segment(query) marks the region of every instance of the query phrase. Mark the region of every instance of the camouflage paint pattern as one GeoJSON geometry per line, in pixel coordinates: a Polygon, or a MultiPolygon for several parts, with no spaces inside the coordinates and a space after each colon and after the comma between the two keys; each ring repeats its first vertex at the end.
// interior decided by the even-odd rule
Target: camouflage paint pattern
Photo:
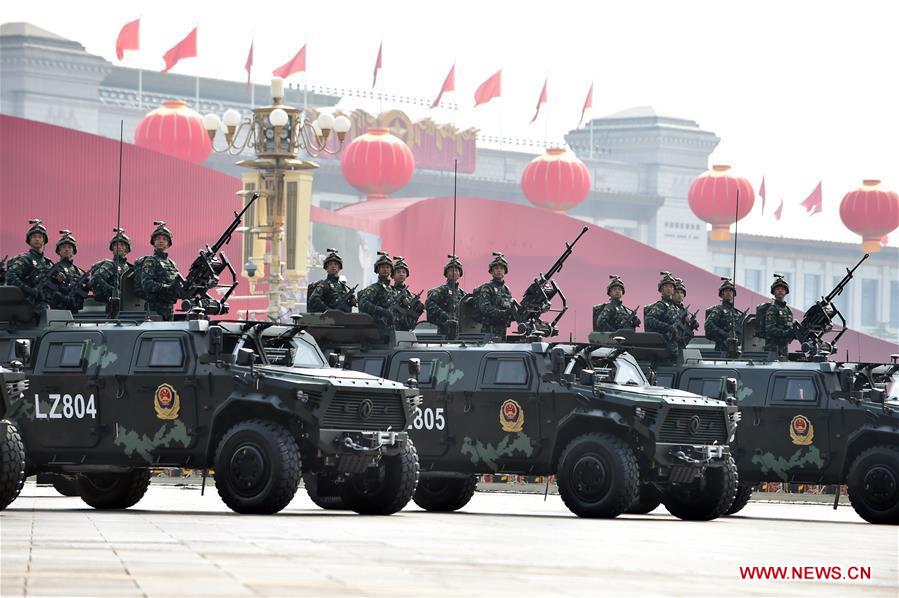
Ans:
{"type": "Polygon", "coordinates": [[[799,448],[787,459],[777,456],[770,452],[761,454],[757,454],[752,457],[752,462],[760,467],[763,474],[774,473],[783,481],[788,481],[790,472],[797,469],[806,469],[808,465],[812,465],[819,469],[825,468],[825,462],[821,455],[820,451],[815,445],[807,449],[799,448]]]}
{"type": "Polygon", "coordinates": [[[469,457],[473,465],[486,465],[491,472],[499,471],[497,461],[502,458],[515,456],[517,452],[523,458],[528,458],[534,455],[535,451],[532,440],[525,434],[521,433],[507,434],[497,445],[487,444],[473,439],[467,436],[463,440],[461,453],[469,457]]]}

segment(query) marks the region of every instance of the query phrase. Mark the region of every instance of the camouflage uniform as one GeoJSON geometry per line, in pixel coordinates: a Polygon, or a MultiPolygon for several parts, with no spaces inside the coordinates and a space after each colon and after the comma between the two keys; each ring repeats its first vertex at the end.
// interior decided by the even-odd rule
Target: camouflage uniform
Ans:
{"type": "MultiPolygon", "coordinates": [[[[680,310],[671,299],[662,297],[659,301],[644,307],[644,328],[646,332],[654,332],[659,333],[664,337],[667,348],[678,358],[681,354],[681,348],[675,333],[676,318],[680,310]]],[[[663,277],[657,286],[660,291],[665,283],[674,286],[676,282],[668,272],[662,272],[663,277]]]]}
{"type": "MultiPolygon", "coordinates": [[[[94,264],[91,269],[91,288],[95,299],[105,303],[115,296],[117,291],[121,289],[121,278],[126,275],[132,266],[127,261],[127,257],[114,254],[114,258],[102,260],[94,264]]],[[[109,243],[110,251],[114,251],[114,245],[119,242],[124,243],[130,252],[131,248],[130,238],[120,229],[116,229],[116,234],[109,243]]]]}
{"type": "MultiPolygon", "coordinates": [[[[477,287],[472,293],[476,316],[475,320],[481,323],[483,332],[504,339],[508,327],[512,320],[512,295],[504,281],[494,277],[492,280],[477,287]]],[[[488,272],[492,272],[494,266],[502,266],[508,274],[508,265],[502,253],[494,252],[494,258],[488,266],[488,272]]]]}
{"type": "MultiPolygon", "coordinates": [[[[370,314],[382,334],[386,334],[393,329],[394,323],[392,307],[397,292],[391,287],[389,275],[383,276],[379,274],[378,281],[360,291],[358,298],[360,312],[370,314]]],[[[393,267],[391,259],[386,253],[378,252],[379,256],[373,267],[378,274],[379,266],[387,264],[391,269],[391,274],[393,267]]]]}
{"type": "MultiPolygon", "coordinates": [[[[147,300],[147,306],[149,310],[158,314],[165,320],[173,320],[173,306],[179,297],[178,282],[179,273],[176,265],[168,256],[167,252],[155,249],[153,254],[142,258],[135,263],[135,285],[139,290],[143,298],[147,300]]],[[[163,222],[156,222],[157,227],[151,236],[151,245],[156,237],[160,235],[167,237],[171,245],[172,235],[163,222]]]]}
{"type": "Polygon", "coordinates": [[[684,312],[684,326],[679,327],[680,332],[677,341],[681,349],[685,348],[694,335],[699,326],[696,316],[683,308],[683,299],[687,297],[687,292],[685,284],[681,278],[675,278],[675,290],[681,293],[681,298],[673,296],[673,303],[677,309],[676,316],[684,312]]]}
{"type": "MultiPolygon", "coordinates": [[[[339,276],[328,274],[325,279],[313,283],[308,290],[307,299],[307,312],[318,313],[333,309],[338,309],[347,313],[351,313],[356,300],[353,290],[340,280],[339,276]]],[[[342,260],[335,249],[327,248],[328,253],[322,265],[325,269],[330,262],[335,262],[342,269],[343,265],[342,260]]]]}
{"type": "MultiPolygon", "coordinates": [[[[458,311],[466,293],[458,286],[458,281],[452,283],[448,280],[444,285],[431,289],[428,293],[425,305],[427,313],[427,321],[436,325],[439,333],[445,335],[448,331],[447,324],[448,320],[458,320],[458,311]]],[[[459,269],[460,277],[463,270],[462,265],[457,256],[450,256],[450,261],[444,266],[444,277],[451,267],[459,269]]]]}
{"type": "MultiPolygon", "coordinates": [[[[43,274],[53,267],[53,262],[44,256],[42,252],[32,248],[26,252],[10,259],[7,266],[6,279],[6,285],[15,286],[21,289],[27,302],[33,306],[37,306],[42,303],[41,298],[37,295],[36,287],[43,274]]],[[[32,234],[37,233],[42,234],[46,243],[48,239],[47,231],[40,220],[30,220],[31,226],[26,233],[25,239],[27,244],[32,234]]]]}
{"type": "MultiPolygon", "coordinates": [[[[61,257],[57,265],[60,276],[57,290],[50,299],[50,307],[54,309],[67,309],[77,313],[83,306],[83,297],[77,295],[73,292],[77,284],[86,284],[82,278],[84,271],[74,264],[71,259],[61,257]]],[[[73,257],[77,252],[77,243],[69,230],[61,230],[61,237],[56,244],[56,252],[59,256],[61,246],[68,243],[73,249],[73,257]]]]}
{"type": "MultiPolygon", "coordinates": [[[[722,352],[728,352],[727,340],[733,333],[738,347],[742,344],[742,323],[743,313],[737,310],[732,302],[722,299],[720,304],[708,308],[705,312],[705,335],[708,340],[715,342],[715,349],[722,352]]],[[[736,289],[732,280],[723,277],[718,293],[720,298],[724,290],[731,289],[736,297],[736,289]]]]}
{"type": "MultiPolygon", "coordinates": [[[[392,288],[397,294],[398,309],[394,309],[394,326],[395,330],[409,331],[414,328],[425,308],[424,304],[411,291],[408,286],[404,283],[395,282],[392,288]]],[[[402,256],[395,256],[393,265],[394,273],[399,269],[404,269],[408,278],[409,274],[409,267],[402,256]]]]}
{"type": "MultiPolygon", "coordinates": [[[[792,312],[785,301],[775,300],[767,304],[764,314],[764,330],[765,350],[775,352],[779,355],[787,355],[789,344],[794,338],[793,325],[794,320],[792,312]]],[[[787,282],[781,275],[775,274],[775,280],[771,287],[772,294],[777,286],[784,287],[789,294],[789,286],[787,282]]]]}
{"type": "MultiPolygon", "coordinates": [[[[625,307],[619,298],[611,298],[608,303],[593,306],[593,332],[614,332],[620,330],[635,330],[641,322],[634,312],[625,307]]],[[[624,284],[618,275],[610,275],[611,280],[607,286],[607,295],[611,295],[612,288],[618,286],[624,295],[625,290],[624,284]]]]}

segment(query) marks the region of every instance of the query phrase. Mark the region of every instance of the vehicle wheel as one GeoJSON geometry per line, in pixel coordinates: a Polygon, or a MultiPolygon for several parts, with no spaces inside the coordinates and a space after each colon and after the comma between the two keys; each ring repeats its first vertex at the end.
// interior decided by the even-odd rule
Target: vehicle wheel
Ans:
{"type": "Polygon", "coordinates": [[[10,423],[6,423],[0,427],[6,431],[0,439],[0,451],[2,455],[0,459],[0,510],[4,510],[20,493],[25,481],[25,450],[21,437],[16,427],[10,423]]]}
{"type": "Polygon", "coordinates": [[[625,512],[628,514],[648,514],[657,508],[661,503],[662,499],[662,495],[658,488],[653,484],[640,484],[637,497],[635,500],[625,512]]]}
{"type": "Polygon", "coordinates": [[[857,513],[868,522],[876,524],[899,524],[899,448],[891,446],[876,446],[866,450],[857,457],[850,468],[847,482],[850,502],[857,513]]]}
{"type": "Polygon", "coordinates": [[[738,485],[738,474],[735,463],[731,456],[719,467],[708,467],[702,476],[690,483],[684,484],[674,484],[663,493],[663,504],[672,515],[685,520],[707,521],[725,515],[734,501],[738,485]]]}
{"type": "Polygon", "coordinates": [[[249,420],[235,425],[224,434],[217,448],[214,467],[216,488],[224,503],[235,512],[247,514],[274,514],[285,508],[295,496],[301,476],[301,461],[299,448],[296,441],[287,429],[276,423],[264,420],[249,420]]]}
{"type": "Polygon", "coordinates": [[[71,497],[80,496],[80,480],[77,478],[71,478],[63,476],[54,476],[52,482],[53,487],[60,495],[71,497]]]}
{"type": "Polygon", "coordinates": [[[80,498],[92,508],[103,510],[113,510],[126,509],[138,503],[144,495],[150,484],[150,471],[146,469],[135,469],[125,473],[91,473],[81,474],[78,481],[80,498]]]}
{"type": "Polygon", "coordinates": [[[419,464],[416,449],[411,441],[407,441],[406,446],[400,454],[383,457],[379,466],[367,472],[350,475],[341,488],[341,495],[346,506],[359,514],[372,515],[389,515],[399,511],[407,505],[415,492],[419,476],[419,464]]]}
{"type": "Polygon", "coordinates": [[[729,509],[727,510],[726,515],[732,515],[742,510],[749,502],[755,487],[748,483],[739,483],[736,495],[729,509]]]}
{"type": "Polygon", "coordinates": [[[580,436],[571,441],[564,450],[560,459],[557,476],[559,492],[565,504],[572,512],[581,517],[600,518],[613,518],[625,512],[634,502],[638,495],[639,470],[636,458],[631,447],[619,438],[606,434],[592,433],[580,436]]]}
{"type": "Polygon", "coordinates": [[[427,511],[438,512],[452,512],[464,507],[471,499],[475,492],[478,480],[477,476],[473,475],[464,478],[448,477],[430,477],[420,480],[413,499],[418,506],[427,511]]]}
{"type": "Polygon", "coordinates": [[[339,486],[333,483],[326,474],[314,474],[308,473],[303,475],[304,485],[308,495],[314,504],[325,510],[347,510],[340,492],[339,486]]]}

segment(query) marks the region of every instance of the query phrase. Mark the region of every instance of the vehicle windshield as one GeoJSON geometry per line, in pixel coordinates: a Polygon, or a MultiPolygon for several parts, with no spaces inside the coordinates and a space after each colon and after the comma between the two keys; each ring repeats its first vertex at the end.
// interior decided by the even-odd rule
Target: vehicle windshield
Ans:
{"type": "Polygon", "coordinates": [[[322,356],[318,347],[301,338],[294,337],[293,342],[295,351],[293,357],[292,367],[315,368],[326,367],[326,363],[322,356]]]}
{"type": "Polygon", "coordinates": [[[893,400],[899,400],[899,372],[894,373],[886,383],[886,394],[888,399],[893,400]]]}
{"type": "Polygon", "coordinates": [[[617,358],[615,362],[615,383],[621,385],[636,385],[640,386],[649,385],[642,371],[629,355],[622,355],[617,358]]]}

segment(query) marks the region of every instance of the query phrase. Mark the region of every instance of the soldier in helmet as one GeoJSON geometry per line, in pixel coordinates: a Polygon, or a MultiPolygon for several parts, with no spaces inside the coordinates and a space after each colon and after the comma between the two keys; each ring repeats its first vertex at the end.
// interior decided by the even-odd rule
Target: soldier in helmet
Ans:
{"type": "Polygon", "coordinates": [[[661,296],[660,300],[645,307],[644,311],[645,331],[660,333],[665,339],[667,348],[678,358],[681,354],[681,349],[675,328],[677,315],[681,309],[673,304],[672,298],[675,288],[676,280],[672,277],[670,272],[664,271],[657,287],[661,296]]]}
{"type": "Polygon", "coordinates": [[[687,310],[683,308],[683,302],[687,294],[687,290],[683,279],[679,278],[675,278],[674,290],[672,294],[672,302],[675,306],[678,314],[682,313],[683,325],[679,327],[678,342],[682,350],[686,346],[693,337],[695,332],[699,327],[695,314],[691,314],[687,310]]]}
{"type": "Polygon", "coordinates": [[[50,306],[55,309],[68,309],[74,312],[79,311],[83,306],[83,297],[74,293],[76,286],[85,287],[86,279],[84,271],[74,264],[74,257],[77,253],[77,242],[69,230],[60,230],[61,237],[56,244],[56,253],[60,258],[57,265],[61,276],[58,280],[58,287],[50,301],[50,306]]]}
{"type": "Polygon", "coordinates": [[[352,313],[352,307],[357,305],[354,289],[349,288],[347,284],[339,278],[339,273],[343,266],[342,258],[336,249],[328,248],[323,267],[327,274],[326,278],[310,285],[307,294],[307,311],[311,313],[317,313],[326,311],[330,309],[336,309],[348,313],[352,313]]]}
{"type": "Polygon", "coordinates": [[[770,288],[774,300],[757,308],[757,317],[763,322],[759,336],[765,340],[765,350],[775,352],[779,355],[786,355],[790,343],[794,338],[793,326],[794,320],[792,312],[785,302],[785,297],[789,292],[789,284],[781,274],[774,274],[775,279],[770,288]]]}
{"type": "Polygon", "coordinates": [[[734,338],[737,346],[742,345],[742,321],[743,313],[735,308],[734,303],[736,289],[732,280],[722,276],[722,282],[718,290],[718,294],[721,299],[720,304],[708,308],[705,313],[705,335],[707,339],[714,342],[716,351],[728,352],[728,338],[734,338]]]}
{"type": "Polygon", "coordinates": [[[43,301],[36,289],[38,282],[53,266],[53,262],[44,256],[44,249],[49,240],[46,227],[42,224],[41,220],[34,219],[29,221],[30,226],[25,235],[26,244],[30,247],[28,251],[9,259],[6,276],[6,285],[15,286],[21,289],[27,302],[34,306],[42,305],[43,301]]]}
{"type": "Polygon", "coordinates": [[[151,235],[151,244],[154,248],[154,254],[142,258],[135,263],[135,285],[139,290],[142,298],[146,299],[148,309],[160,316],[165,320],[173,320],[174,306],[180,295],[181,286],[179,273],[176,265],[168,256],[167,251],[173,243],[173,236],[171,232],[163,221],[154,221],[156,227],[151,235]]]}
{"type": "Polygon", "coordinates": [[[121,292],[121,279],[132,268],[127,260],[127,256],[131,249],[131,240],[125,233],[124,229],[116,228],[109,244],[109,248],[113,255],[113,259],[104,259],[94,264],[91,269],[91,287],[95,299],[101,302],[106,303],[121,292]]]}
{"type": "Polygon", "coordinates": [[[472,293],[474,305],[475,320],[481,323],[483,332],[504,340],[507,329],[513,318],[512,301],[512,296],[503,279],[508,272],[508,264],[501,252],[493,252],[494,259],[488,264],[488,271],[492,277],[490,281],[479,286],[472,293]]]}
{"type": "Polygon", "coordinates": [[[607,294],[610,298],[608,303],[593,306],[593,331],[598,332],[614,332],[620,330],[635,330],[641,323],[635,311],[630,310],[622,304],[621,299],[625,292],[625,287],[621,278],[617,275],[610,275],[610,281],[607,287],[607,294]]]}
{"type": "Polygon", "coordinates": [[[457,255],[449,255],[449,260],[445,266],[443,271],[446,279],[446,283],[429,291],[425,304],[427,315],[427,321],[436,325],[439,333],[445,335],[449,333],[451,327],[448,323],[452,321],[458,326],[458,315],[461,303],[465,294],[459,286],[459,279],[463,274],[463,266],[457,255]]]}
{"type": "Polygon", "coordinates": [[[419,318],[424,311],[425,306],[411,291],[405,283],[410,273],[409,267],[402,256],[394,256],[393,271],[394,284],[392,288],[397,294],[397,307],[394,311],[394,326],[396,330],[412,330],[417,323],[419,318]]]}
{"type": "Polygon", "coordinates": [[[387,253],[379,251],[378,258],[374,264],[374,271],[378,276],[378,280],[361,291],[358,297],[359,311],[368,314],[372,317],[382,334],[386,335],[394,326],[392,307],[396,292],[391,286],[390,276],[393,272],[393,263],[387,253]]]}

